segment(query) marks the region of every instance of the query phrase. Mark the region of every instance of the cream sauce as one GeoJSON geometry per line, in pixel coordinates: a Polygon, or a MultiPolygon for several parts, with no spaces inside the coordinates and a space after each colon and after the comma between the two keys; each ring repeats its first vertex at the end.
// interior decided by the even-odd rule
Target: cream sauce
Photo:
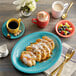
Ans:
{"type": "Polygon", "coordinates": [[[30,58],[31,58],[30,54],[26,54],[23,56],[30,58]]]}

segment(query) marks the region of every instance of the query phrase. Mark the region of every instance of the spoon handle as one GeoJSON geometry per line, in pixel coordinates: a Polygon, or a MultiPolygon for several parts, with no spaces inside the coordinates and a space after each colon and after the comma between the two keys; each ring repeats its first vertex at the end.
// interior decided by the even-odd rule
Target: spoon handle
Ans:
{"type": "Polygon", "coordinates": [[[68,12],[72,6],[73,4],[73,2],[71,2],[66,12],[67,14],[68,12]]]}

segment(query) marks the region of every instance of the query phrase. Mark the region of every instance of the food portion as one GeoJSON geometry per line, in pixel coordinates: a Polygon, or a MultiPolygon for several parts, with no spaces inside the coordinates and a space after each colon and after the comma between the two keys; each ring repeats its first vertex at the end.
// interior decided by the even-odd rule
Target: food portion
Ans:
{"type": "Polygon", "coordinates": [[[43,21],[47,21],[49,19],[48,15],[45,11],[42,11],[38,12],[37,16],[39,20],[43,22],[43,21]]]}
{"type": "Polygon", "coordinates": [[[48,37],[47,36],[43,36],[42,39],[37,39],[35,43],[33,43],[29,46],[26,47],[26,51],[24,51],[21,53],[20,60],[25,64],[28,66],[31,66],[29,67],[36,65],[36,61],[40,62],[44,60],[45,60],[50,57],[55,46],[54,41],[48,37]]]}
{"type": "Polygon", "coordinates": [[[58,28],[58,32],[63,35],[68,35],[72,33],[73,29],[71,25],[70,26],[67,22],[64,24],[60,24],[58,28]]]}
{"type": "Polygon", "coordinates": [[[25,64],[27,64],[27,66],[32,66],[36,64],[36,56],[30,51],[23,51],[21,54],[21,58],[20,56],[21,61],[25,64]]]}

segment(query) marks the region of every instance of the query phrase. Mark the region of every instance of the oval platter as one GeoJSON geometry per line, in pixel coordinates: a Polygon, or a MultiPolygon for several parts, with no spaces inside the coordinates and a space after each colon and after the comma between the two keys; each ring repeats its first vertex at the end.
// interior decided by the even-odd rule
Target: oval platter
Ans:
{"type": "Polygon", "coordinates": [[[11,59],[12,63],[15,67],[17,69],[22,72],[27,73],[39,73],[44,71],[48,69],[54,65],[58,60],[61,55],[62,49],[62,45],[61,41],[57,36],[52,33],[44,31],[40,31],[42,32],[38,32],[32,33],[24,37],[17,42],[12,51],[11,55],[11,59]],[[29,46],[30,44],[31,43],[36,42],[37,39],[42,38],[42,36],[47,36],[52,39],[53,39],[53,40],[55,44],[55,49],[53,51],[51,58],[49,58],[49,59],[45,61],[40,63],[38,61],[35,66],[29,67],[28,66],[23,64],[20,60],[20,58],[21,52],[25,50],[26,46],[29,46]]]}

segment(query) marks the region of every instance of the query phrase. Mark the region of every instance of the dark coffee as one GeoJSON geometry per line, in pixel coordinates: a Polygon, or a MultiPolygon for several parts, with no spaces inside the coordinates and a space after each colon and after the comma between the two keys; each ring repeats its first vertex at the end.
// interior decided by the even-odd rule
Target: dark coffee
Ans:
{"type": "Polygon", "coordinates": [[[18,27],[18,23],[14,21],[11,21],[8,25],[8,27],[12,29],[16,29],[18,27]]]}

